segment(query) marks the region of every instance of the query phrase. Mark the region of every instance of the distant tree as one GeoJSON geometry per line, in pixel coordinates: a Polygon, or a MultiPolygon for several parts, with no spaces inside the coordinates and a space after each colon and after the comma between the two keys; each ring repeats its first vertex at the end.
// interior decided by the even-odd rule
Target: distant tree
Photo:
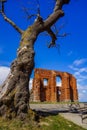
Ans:
{"type": "MultiPolygon", "coordinates": [[[[50,36],[52,40],[48,46],[49,48],[56,44],[57,37],[56,36],[51,27],[55,24],[55,22],[59,20],[60,18],[64,16],[64,13],[62,9],[63,5],[67,4],[71,1],[69,0],[55,0],[55,5],[52,14],[50,14],[44,21],[40,14],[39,1],[37,0],[38,4],[38,13],[36,14],[36,18],[33,24],[30,26],[25,30],[20,29],[15,23],[6,16],[4,9],[4,2],[7,0],[2,0],[2,7],[1,14],[6,22],[7,22],[12,26],[13,26],[15,30],[19,33],[20,33],[21,37],[20,45],[17,51],[17,57],[12,63],[10,69],[11,69],[10,73],[1,88],[0,99],[0,115],[5,117],[12,118],[17,117],[21,119],[24,119],[28,113],[29,105],[29,88],[28,86],[31,74],[34,67],[34,54],[35,56],[34,49],[34,45],[37,38],[40,33],[46,31],[50,36]]],[[[25,7],[25,12],[27,13],[26,9],[25,7]]],[[[28,15],[28,18],[32,17],[28,15]]]]}

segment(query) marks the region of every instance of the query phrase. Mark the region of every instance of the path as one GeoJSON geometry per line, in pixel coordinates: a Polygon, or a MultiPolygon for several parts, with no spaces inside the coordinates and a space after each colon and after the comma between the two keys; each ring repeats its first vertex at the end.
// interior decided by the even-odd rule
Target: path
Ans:
{"type": "Polygon", "coordinates": [[[87,120],[85,120],[83,124],[81,121],[81,118],[79,113],[69,113],[68,111],[69,109],[67,104],[30,104],[30,108],[35,110],[38,111],[46,112],[51,113],[57,114],[58,113],[66,119],[73,122],[74,123],[82,127],[87,129],[87,120]]]}

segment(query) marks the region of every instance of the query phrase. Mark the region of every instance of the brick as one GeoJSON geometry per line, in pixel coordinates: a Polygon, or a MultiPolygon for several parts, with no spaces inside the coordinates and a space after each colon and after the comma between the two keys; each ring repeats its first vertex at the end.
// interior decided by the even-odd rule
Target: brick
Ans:
{"type": "Polygon", "coordinates": [[[64,101],[62,102],[68,101],[75,102],[73,101],[78,101],[78,95],[77,86],[76,79],[72,74],[65,72],[56,71],[52,70],[40,69],[35,69],[34,72],[33,86],[32,90],[33,94],[33,101],[40,102],[44,101],[55,102],[59,102],[64,101]],[[60,77],[61,81],[61,87],[57,86],[56,85],[56,77],[60,77]],[[46,82],[45,86],[44,84],[44,79],[46,82]]]}

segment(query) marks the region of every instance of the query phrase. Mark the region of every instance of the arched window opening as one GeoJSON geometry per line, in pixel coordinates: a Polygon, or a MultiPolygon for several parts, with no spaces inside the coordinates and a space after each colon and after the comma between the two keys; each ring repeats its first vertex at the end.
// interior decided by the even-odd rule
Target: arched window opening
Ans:
{"type": "Polygon", "coordinates": [[[56,76],[56,85],[57,87],[61,87],[62,86],[62,82],[60,77],[58,76],[56,76]]]}
{"type": "Polygon", "coordinates": [[[45,87],[46,86],[48,85],[48,79],[43,79],[43,83],[45,87]]]}

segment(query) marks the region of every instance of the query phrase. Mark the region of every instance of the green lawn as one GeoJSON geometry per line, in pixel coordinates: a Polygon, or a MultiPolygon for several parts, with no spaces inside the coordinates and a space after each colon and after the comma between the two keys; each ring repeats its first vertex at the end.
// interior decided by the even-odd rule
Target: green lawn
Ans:
{"type": "Polygon", "coordinates": [[[8,121],[10,120],[5,120],[1,118],[0,119],[0,130],[86,130],[78,126],[73,123],[66,120],[62,117],[59,115],[55,115],[57,116],[53,116],[41,117],[39,123],[34,122],[30,120],[27,120],[25,123],[16,119],[12,120],[8,121]]]}

